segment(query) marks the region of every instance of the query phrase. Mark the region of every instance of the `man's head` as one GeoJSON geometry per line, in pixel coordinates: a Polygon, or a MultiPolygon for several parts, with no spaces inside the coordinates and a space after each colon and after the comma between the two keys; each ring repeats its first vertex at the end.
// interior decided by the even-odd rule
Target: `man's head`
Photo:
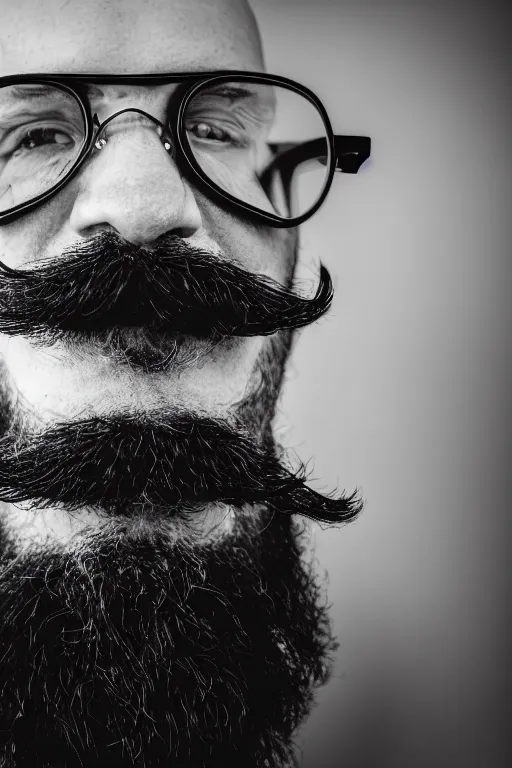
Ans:
{"type": "MultiPolygon", "coordinates": [[[[312,300],[296,295],[292,286],[297,259],[297,230],[267,225],[205,188],[169,149],[174,139],[160,129],[183,84],[161,83],[91,82],[85,97],[99,126],[120,110],[75,174],[57,193],[0,227],[0,363],[1,367],[0,514],[0,766],[167,765],[179,766],[286,765],[291,758],[290,735],[309,709],[313,687],[324,680],[332,641],[314,577],[302,560],[296,513],[333,523],[349,519],[358,508],[353,498],[325,498],[306,488],[301,471],[291,472],[273,444],[271,425],[293,329],[316,319],[330,306],[328,277],[312,300]]],[[[250,8],[238,0],[84,0],[9,3],[1,0],[0,77],[32,73],[114,75],[264,70],[260,40],[250,8]]],[[[24,138],[23,152],[47,142],[57,154],[67,143],[51,115],[24,138]]],[[[4,191],[16,205],[13,171],[4,191]]],[[[0,168],[12,160],[0,146],[0,168]]]]}

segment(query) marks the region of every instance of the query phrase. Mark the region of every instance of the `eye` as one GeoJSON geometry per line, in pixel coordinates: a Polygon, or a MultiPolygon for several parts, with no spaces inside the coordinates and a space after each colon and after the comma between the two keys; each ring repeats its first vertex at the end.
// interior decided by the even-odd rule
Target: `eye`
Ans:
{"type": "Polygon", "coordinates": [[[37,127],[27,131],[22,139],[17,146],[17,150],[33,150],[46,145],[58,145],[69,146],[74,143],[72,138],[63,131],[56,128],[46,127],[37,127]]]}
{"type": "Polygon", "coordinates": [[[186,124],[186,130],[191,133],[197,138],[202,140],[219,143],[225,143],[236,144],[238,143],[232,135],[217,126],[207,122],[202,121],[192,122],[191,121],[186,124]]]}

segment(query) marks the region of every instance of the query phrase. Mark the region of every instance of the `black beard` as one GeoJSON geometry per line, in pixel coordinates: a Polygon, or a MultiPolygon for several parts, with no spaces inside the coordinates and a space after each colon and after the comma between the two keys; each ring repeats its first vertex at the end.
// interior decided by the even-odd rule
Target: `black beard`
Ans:
{"type": "Polygon", "coordinates": [[[208,340],[231,336],[269,335],[279,331],[303,327],[315,321],[329,310],[333,296],[332,285],[328,271],[322,266],[318,291],[313,299],[304,299],[268,277],[252,274],[233,263],[189,246],[183,239],[176,236],[161,238],[152,249],[125,242],[112,233],[104,233],[65,251],[60,257],[44,262],[29,270],[14,270],[3,265],[0,274],[0,333],[22,335],[51,343],[64,338],[97,338],[105,344],[105,335],[124,328],[135,328],[208,340]]]}
{"type": "Polygon", "coordinates": [[[276,455],[276,449],[269,437],[263,444],[240,427],[236,429],[221,421],[185,413],[165,415],[161,412],[151,414],[99,417],[55,426],[39,434],[9,433],[0,439],[0,501],[12,503],[29,502],[35,508],[62,505],[69,510],[91,507],[127,515],[132,508],[140,509],[140,505],[163,508],[168,518],[217,501],[241,509],[248,505],[263,504],[273,511],[287,515],[301,514],[317,521],[333,524],[347,522],[356,516],[361,506],[355,494],[335,497],[323,495],[306,486],[304,466],[292,473],[276,455]]]}
{"type": "Polygon", "coordinates": [[[293,764],[292,733],[310,711],[315,688],[327,679],[334,644],[325,607],[320,602],[317,581],[299,559],[298,531],[287,517],[263,513],[258,522],[240,516],[228,540],[199,547],[168,541],[162,532],[135,540],[120,522],[113,531],[96,535],[76,554],[35,553],[16,558],[7,541],[0,544],[5,556],[0,565],[0,649],[0,768],[160,768],[282,768],[293,764]]]}
{"type": "MultiPolygon", "coordinates": [[[[263,420],[251,399],[243,405],[244,423],[261,420],[259,439],[241,426],[187,414],[129,414],[58,425],[37,434],[24,430],[21,413],[5,413],[0,449],[0,500],[73,510],[87,505],[102,509],[106,519],[98,533],[85,535],[72,554],[48,551],[17,553],[17,544],[0,524],[0,768],[235,768],[283,768],[293,762],[292,733],[310,710],[315,687],[325,682],[334,645],[325,607],[320,604],[318,584],[301,561],[296,528],[290,517],[299,513],[327,523],[348,522],[361,508],[355,496],[326,497],[307,488],[303,470],[293,473],[278,459],[267,416],[263,420]],[[220,501],[235,508],[235,530],[215,544],[171,535],[171,518],[189,515],[220,501]],[[138,535],[129,519],[143,505],[156,510],[160,518],[138,535]]],[[[309,324],[327,309],[333,294],[326,271],[316,298],[307,302],[265,278],[258,278],[205,254],[137,249],[108,236],[94,240],[70,258],[25,272],[11,271],[0,280],[0,332],[27,335],[44,343],[104,334],[118,328],[139,328],[211,339],[219,336],[265,334],[309,324]]]]}

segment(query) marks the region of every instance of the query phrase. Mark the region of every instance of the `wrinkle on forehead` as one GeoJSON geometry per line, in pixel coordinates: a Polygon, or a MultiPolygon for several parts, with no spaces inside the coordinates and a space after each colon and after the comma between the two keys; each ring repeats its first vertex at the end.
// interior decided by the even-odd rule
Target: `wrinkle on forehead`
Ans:
{"type": "Polygon", "coordinates": [[[246,0],[15,0],[0,0],[0,75],[33,72],[86,72],[133,73],[219,69],[263,70],[263,59],[259,32],[252,12],[246,0]]]}

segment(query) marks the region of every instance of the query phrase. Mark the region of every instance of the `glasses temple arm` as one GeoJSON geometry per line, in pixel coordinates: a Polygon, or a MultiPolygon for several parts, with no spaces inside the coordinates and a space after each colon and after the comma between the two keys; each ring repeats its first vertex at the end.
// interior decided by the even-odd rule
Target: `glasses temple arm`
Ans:
{"type": "MultiPolygon", "coordinates": [[[[325,139],[321,138],[302,143],[278,143],[268,144],[275,157],[266,173],[278,170],[285,177],[289,177],[298,165],[309,160],[316,159],[323,165],[327,165],[327,143],[325,139]]],[[[335,135],[334,140],[336,163],[335,170],[346,173],[357,173],[362,164],[369,158],[371,151],[371,141],[370,137],[335,135]]]]}

